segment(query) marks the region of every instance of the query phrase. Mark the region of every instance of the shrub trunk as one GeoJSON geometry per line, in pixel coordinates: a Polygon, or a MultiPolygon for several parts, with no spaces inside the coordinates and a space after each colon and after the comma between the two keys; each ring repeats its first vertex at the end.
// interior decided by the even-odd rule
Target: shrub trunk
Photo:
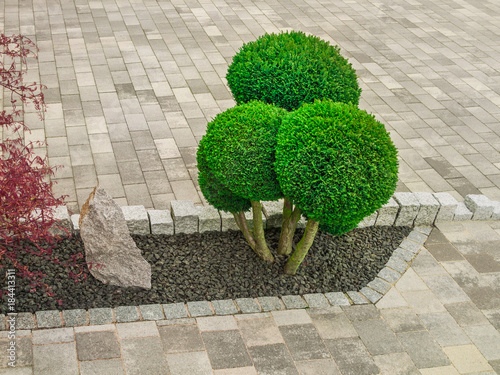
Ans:
{"type": "Polygon", "coordinates": [[[302,262],[310,248],[313,242],[319,227],[319,222],[312,220],[308,220],[307,226],[306,226],[304,234],[302,238],[297,245],[295,250],[285,265],[284,269],[284,273],[288,275],[295,275],[297,270],[299,266],[302,262]]]}
{"type": "Polygon", "coordinates": [[[256,244],[255,252],[264,260],[268,262],[274,262],[274,258],[271,252],[266,243],[264,231],[263,227],[262,212],[262,204],[258,201],[251,201],[253,214],[253,231],[254,237],[256,244]]]}
{"type": "Polygon", "coordinates": [[[285,198],[284,202],[283,213],[283,218],[278,249],[278,254],[283,255],[289,255],[292,251],[293,239],[297,223],[300,220],[301,212],[297,207],[293,208],[293,205],[289,198],[285,198]]]}

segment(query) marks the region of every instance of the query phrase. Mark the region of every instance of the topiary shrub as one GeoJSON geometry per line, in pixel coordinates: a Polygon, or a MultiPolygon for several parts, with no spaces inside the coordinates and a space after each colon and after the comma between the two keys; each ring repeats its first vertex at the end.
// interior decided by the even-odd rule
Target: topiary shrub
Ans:
{"type": "Polygon", "coordinates": [[[199,175],[198,180],[200,188],[205,198],[211,205],[217,209],[225,212],[236,213],[248,211],[251,207],[251,203],[250,200],[236,195],[229,190],[223,183],[217,180],[213,173],[209,168],[206,159],[206,154],[205,150],[206,144],[206,138],[202,138],[199,144],[197,155],[197,159],[199,175]]]}
{"type": "Polygon", "coordinates": [[[207,134],[202,138],[204,142],[202,152],[210,169],[217,180],[224,181],[224,185],[237,196],[244,197],[252,201],[264,200],[268,201],[277,200],[283,196],[274,168],[276,146],[278,130],[286,111],[276,106],[257,101],[253,101],[249,103],[231,108],[220,114],[207,126],[207,134]]]}
{"type": "Polygon", "coordinates": [[[279,34],[266,34],[254,41],[245,44],[233,58],[226,77],[228,84],[237,103],[241,104],[256,99],[275,104],[289,111],[297,109],[304,103],[311,103],[316,99],[328,98],[338,102],[358,104],[361,91],[358,85],[355,71],[345,58],[341,56],[339,48],[315,36],[309,36],[302,32],[293,31],[279,34]]]}
{"type": "Polygon", "coordinates": [[[320,223],[324,229],[335,235],[339,235],[353,229],[365,217],[373,213],[389,200],[396,188],[398,168],[397,151],[384,125],[377,121],[373,116],[351,104],[335,103],[330,100],[322,100],[310,104],[306,104],[296,111],[291,113],[284,119],[278,135],[278,142],[276,152],[276,171],[283,193],[294,202],[308,219],[307,230],[285,268],[285,272],[293,274],[307,252],[320,223]]]}
{"type": "Polygon", "coordinates": [[[207,126],[207,134],[202,138],[198,152],[198,166],[200,170],[199,181],[201,190],[208,201],[217,208],[235,213],[235,219],[250,243],[255,242],[254,250],[264,259],[270,261],[274,259],[265,242],[262,219],[261,200],[276,200],[283,197],[274,168],[276,143],[278,130],[286,111],[279,107],[258,101],[252,102],[231,108],[220,114],[207,126]],[[252,207],[254,220],[254,231],[252,239],[244,226],[246,222],[240,212],[244,210],[249,200],[252,207]],[[223,186],[219,190],[216,185],[223,186]]]}

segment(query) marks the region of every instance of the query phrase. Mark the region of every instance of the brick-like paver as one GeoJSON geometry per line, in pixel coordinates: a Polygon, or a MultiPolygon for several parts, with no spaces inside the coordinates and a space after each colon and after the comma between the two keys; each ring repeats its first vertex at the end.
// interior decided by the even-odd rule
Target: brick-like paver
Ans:
{"type": "Polygon", "coordinates": [[[294,29],[313,34],[338,46],[356,70],[362,90],[360,107],[372,113],[385,124],[400,152],[400,192],[448,192],[461,202],[467,194],[486,194],[490,199],[500,200],[500,109],[500,89],[494,77],[498,76],[498,41],[490,36],[498,34],[499,4],[493,0],[479,2],[441,3],[420,0],[416,3],[406,0],[395,0],[386,5],[366,0],[357,0],[340,5],[332,0],[320,2],[301,0],[285,5],[275,1],[195,1],[168,4],[143,1],[70,2],[57,0],[53,2],[6,3],[0,7],[0,25],[5,34],[23,33],[37,43],[40,49],[38,61],[30,59],[31,69],[27,78],[46,85],[45,95],[49,108],[42,123],[30,109],[25,117],[33,133],[27,139],[48,139],[47,155],[51,164],[64,166],[55,176],[57,193],[69,194],[68,203],[72,211],[78,212],[92,187],[99,181],[122,205],[143,205],[147,208],[165,209],[171,200],[192,200],[198,205],[204,202],[196,182],[195,151],[209,121],[217,114],[234,105],[225,77],[231,59],[242,45],[266,33],[294,29]],[[148,180],[146,171],[161,173],[162,191],[148,180]]]}
{"type": "MultiPolygon", "coordinates": [[[[171,200],[191,200],[198,205],[204,203],[196,179],[195,151],[208,123],[217,114],[235,104],[224,81],[228,64],[241,45],[267,32],[294,29],[312,33],[339,46],[358,73],[362,94],[360,107],[372,113],[385,124],[400,154],[399,192],[448,192],[461,203],[467,194],[481,194],[500,201],[500,87],[494,77],[498,77],[500,5],[494,0],[445,2],[395,0],[386,4],[364,0],[347,2],[298,0],[286,4],[274,1],[225,1],[156,2],[136,1],[70,2],[58,1],[6,2],[0,5],[0,29],[7,35],[21,32],[39,45],[38,61],[32,60],[27,79],[45,84],[48,107],[43,123],[29,109],[24,117],[32,132],[26,139],[47,139],[46,153],[51,165],[64,165],[53,177],[55,194],[68,196],[68,207],[77,213],[96,182],[104,185],[120,205],[142,205],[147,208],[168,209],[171,200]]],[[[282,309],[303,306],[297,298],[238,299],[235,304],[169,304],[140,307],[139,318],[164,320],[123,323],[137,318],[134,309],[60,312],[39,312],[35,317],[39,330],[30,331],[36,322],[22,318],[18,338],[16,373],[63,374],[117,373],[226,374],[287,373],[365,374],[396,371],[430,373],[441,371],[468,373],[499,371],[500,336],[498,321],[500,306],[500,226],[466,221],[462,223],[439,223],[409,268],[395,260],[378,276],[385,281],[376,290],[384,295],[374,306],[359,293],[351,293],[348,298],[361,305],[349,306],[346,295],[326,294],[328,303],[344,307],[326,308],[325,300],[303,299],[314,307],[296,315],[282,309]],[[243,314],[234,315],[236,324],[221,328],[225,321],[202,316],[214,314],[232,318],[236,308],[243,314]],[[171,320],[191,316],[201,320],[171,320]]],[[[417,236],[401,248],[414,253],[420,247],[417,236]]],[[[0,346],[6,354],[7,331],[1,331],[0,346]]],[[[10,372],[2,353],[0,373],[10,372]]]]}

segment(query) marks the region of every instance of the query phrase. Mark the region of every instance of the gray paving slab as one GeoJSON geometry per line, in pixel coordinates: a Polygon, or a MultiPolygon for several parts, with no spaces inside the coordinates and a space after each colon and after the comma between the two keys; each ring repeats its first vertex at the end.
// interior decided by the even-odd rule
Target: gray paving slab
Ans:
{"type": "Polygon", "coordinates": [[[419,332],[409,332],[397,334],[398,339],[415,364],[419,369],[424,368],[428,368],[446,366],[451,363],[445,354],[427,331],[421,331],[419,332]]]}
{"type": "Polygon", "coordinates": [[[251,366],[252,362],[240,334],[238,330],[231,330],[227,331],[203,332],[202,335],[203,341],[211,363],[214,369],[220,369],[238,367],[251,366]]]}
{"type": "MultiPolygon", "coordinates": [[[[429,13],[402,0],[396,9],[382,9],[368,0],[357,0],[340,8],[333,3],[317,4],[302,0],[291,8],[272,2],[244,4],[227,15],[225,9],[232,5],[224,1],[215,9],[196,1],[187,7],[161,11],[161,7],[137,5],[127,7],[126,24],[139,13],[140,19],[152,22],[150,31],[142,23],[126,28],[122,22],[103,22],[103,15],[116,13],[110,8],[95,9],[87,6],[85,16],[63,24],[48,16],[49,9],[36,8],[37,18],[45,14],[46,21],[31,26],[32,37],[40,42],[40,59],[36,63],[42,82],[47,85],[46,100],[51,104],[45,124],[32,124],[31,128],[42,127],[49,138],[49,157],[72,157],[65,162],[65,167],[77,171],[82,159],[73,158],[75,147],[88,146],[87,169],[102,154],[116,151],[112,142],[129,141],[131,148],[130,158],[145,150],[156,150],[162,161],[177,158],[180,162],[171,169],[159,165],[167,174],[169,183],[176,182],[173,176],[186,171],[190,164],[179,150],[185,147],[195,148],[209,121],[217,113],[234,104],[224,79],[228,64],[239,47],[265,32],[277,31],[283,28],[303,29],[337,44],[356,70],[363,90],[360,106],[376,115],[391,128],[391,134],[401,153],[406,170],[400,176],[400,185],[413,192],[433,192],[449,207],[453,198],[461,200],[468,194],[485,194],[494,200],[500,198],[498,158],[495,140],[498,130],[494,125],[500,117],[497,100],[499,89],[488,77],[497,72],[495,51],[484,39],[496,26],[492,20],[500,12],[498,4],[490,0],[483,7],[473,4],[466,7],[477,27],[472,28],[462,19],[469,19],[470,15],[451,12],[446,5],[431,4],[429,13]],[[378,30],[383,16],[405,21],[384,23],[385,46],[381,46],[378,33],[364,33],[366,29],[378,30]],[[437,41],[427,24],[442,24],[444,29],[437,41]],[[419,43],[419,52],[426,51],[426,59],[414,62],[415,40],[419,43]],[[75,44],[75,30],[83,30],[84,39],[75,44]],[[171,22],[185,33],[181,37],[172,33],[171,22]],[[45,55],[54,60],[54,45],[59,62],[45,60],[45,55]],[[72,43],[59,43],[60,38],[67,35],[72,43]],[[112,39],[113,33],[120,33],[120,41],[112,39]],[[473,45],[477,54],[468,52],[473,45]]],[[[173,193],[176,200],[189,198],[200,203],[196,189],[184,190],[175,188],[173,193]]],[[[29,13],[25,6],[14,5],[0,17],[15,19],[29,13]]],[[[156,209],[164,209],[151,197],[138,197],[135,203],[156,209]]],[[[63,18],[76,11],[74,5],[58,9],[63,18]]],[[[125,167],[118,171],[122,182],[133,177],[125,167]]],[[[83,197],[71,196],[74,207],[81,207],[83,197]]],[[[452,210],[440,212],[442,217],[450,217],[452,210]]],[[[79,184],[85,181],[72,172],[79,184]]],[[[7,32],[16,30],[7,23],[7,32]]]]}
{"type": "Polygon", "coordinates": [[[360,374],[377,374],[379,371],[368,351],[359,338],[344,338],[346,339],[330,340],[326,340],[325,342],[331,353],[334,360],[342,374],[351,375],[360,374]]]}
{"type": "Polygon", "coordinates": [[[372,356],[400,352],[404,351],[403,350],[395,335],[386,323],[381,319],[373,319],[375,320],[354,321],[353,324],[361,339],[372,356]]]}
{"type": "MultiPolygon", "coordinates": [[[[464,224],[474,216],[463,202],[467,194],[484,195],[491,201],[500,201],[499,119],[500,88],[491,77],[499,75],[497,50],[490,36],[498,34],[499,4],[492,0],[463,4],[427,3],[420,8],[405,0],[398,0],[388,8],[367,0],[357,0],[347,3],[298,1],[287,7],[278,2],[243,2],[237,6],[224,0],[215,5],[195,0],[181,6],[157,5],[140,1],[130,4],[53,4],[9,3],[0,13],[6,35],[21,31],[37,42],[40,49],[32,76],[48,87],[45,93],[49,107],[43,123],[27,113],[28,126],[48,138],[48,159],[65,167],[52,178],[56,194],[68,194],[67,205],[76,214],[96,182],[109,186],[114,198],[122,205],[142,205],[147,209],[168,210],[171,200],[191,200],[197,205],[203,204],[196,181],[195,151],[209,121],[218,113],[234,105],[224,79],[229,61],[241,45],[268,31],[299,29],[336,43],[357,71],[363,92],[360,105],[386,125],[401,154],[398,192],[430,192],[447,208],[438,211],[438,222],[450,217],[464,224]],[[381,44],[381,19],[384,32],[381,44]]],[[[458,343],[458,329],[464,330],[473,344],[442,347],[452,359],[460,355],[459,347],[477,348],[478,358],[498,370],[499,341],[495,315],[500,306],[499,286],[492,279],[499,256],[497,243],[486,244],[486,231],[482,237],[468,224],[463,229],[429,237],[429,250],[422,249],[410,266],[432,289],[402,292],[401,300],[410,307],[377,309],[358,293],[349,293],[351,299],[364,303],[324,314],[309,314],[316,329],[334,358],[294,362],[284,342],[247,347],[238,330],[203,332],[206,349],[165,354],[160,337],[132,337],[119,341],[124,363],[118,358],[78,361],[88,348],[77,349],[79,337],[107,339],[115,334],[114,320],[123,319],[111,310],[84,312],[37,312],[36,327],[49,331],[75,326],[76,342],[32,344],[32,362],[35,374],[124,373],[180,373],[263,373],[313,373],[330,361],[344,374],[391,372],[394,366],[414,372],[411,361],[420,369],[450,365],[438,344],[458,343]],[[352,325],[366,325],[382,319],[402,343],[405,352],[371,356],[352,325]],[[437,325],[435,316],[446,316],[448,311],[460,328],[448,320],[437,325]],[[464,291],[470,302],[455,298],[464,291]],[[440,284],[449,275],[456,283],[440,284]]],[[[162,304],[167,320],[158,321],[159,327],[196,326],[196,320],[174,320],[189,316],[185,304],[162,304]]],[[[236,305],[250,320],[258,320],[249,313],[262,311],[255,299],[238,299],[236,305]]],[[[390,203],[378,214],[376,225],[391,225],[397,217],[390,203]]],[[[386,267],[378,276],[390,284],[396,283],[401,274],[386,267]]],[[[325,295],[332,305],[347,303],[338,293],[325,295]]],[[[22,348],[29,348],[30,331],[19,331],[22,348]]],[[[23,354],[21,371],[31,372],[30,354],[23,354]]],[[[227,310],[212,303],[216,315],[227,310]]],[[[477,220],[477,207],[469,204],[477,220]]],[[[34,329],[30,320],[22,328],[34,329]]]]}
{"type": "Polygon", "coordinates": [[[291,354],[294,361],[298,361],[318,359],[325,359],[330,358],[330,354],[323,341],[313,324],[298,324],[294,325],[280,326],[279,329],[291,354]]]}

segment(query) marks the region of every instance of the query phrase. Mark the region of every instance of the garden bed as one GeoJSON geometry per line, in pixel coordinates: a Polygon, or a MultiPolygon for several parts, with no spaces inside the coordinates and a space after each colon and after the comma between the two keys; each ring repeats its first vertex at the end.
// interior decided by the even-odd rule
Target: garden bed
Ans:
{"type": "MultiPolygon", "coordinates": [[[[149,304],[161,304],[205,300],[213,300],[268,296],[278,296],[358,290],[374,279],[389,259],[392,253],[412,230],[408,227],[375,226],[354,230],[338,238],[320,231],[303,263],[295,276],[285,276],[282,269],[288,257],[276,256],[276,262],[271,265],[264,262],[251,250],[240,232],[233,231],[170,235],[133,235],[134,240],[152,267],[152,290],[132,290],[103,284],[89,274],[87,280],[76,284],[69,276],[69,270],[37,257],[21,254],[20,261],[32,270],[39,270],[48,275],[44,281],[52,287],[57,299],[64,300],[60,307],[54,298],[47,297],[42,290],[31,294],[29,284],[18,277],[16,281],[16,312],[31,312],[58,309],[62,310],[149,304]]],[[[84,253],[84,246],[79,236],[60,241],[53,254],[63,260],[78,252],[84,253]]],[[[265,237],[271,249],[276,249],[280,234],[279,229],[268,229],[265,237]]],[[[0,307],[0,313],[6,313],[7,301],[5,295],[0,307]]],[[[303,234],[303,229],[298,229],[295,235],[295,244],[303,234]]],[[[6,284],[3,274],[0,282],[6,284]]]]}

